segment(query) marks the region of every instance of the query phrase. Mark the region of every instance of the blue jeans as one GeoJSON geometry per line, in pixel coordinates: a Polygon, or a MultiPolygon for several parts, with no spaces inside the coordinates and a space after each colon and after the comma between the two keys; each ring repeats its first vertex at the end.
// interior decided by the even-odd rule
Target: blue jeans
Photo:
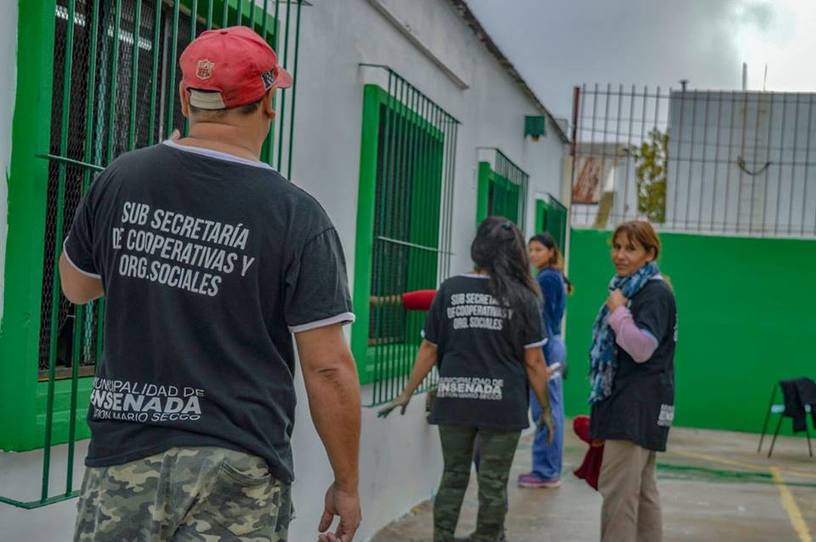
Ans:
{"type": "MultiPolygon", "coordinates": [[[[532,472],[540,478],[547,481],[559,480],[561,476],[563,453],[564,412],[563,403],[563,390],[561,373],[555,378],[549,381],[549,390],[552,416],[554,425],[554,434],[552,444],[547,443],[547,431],[546,427],[537,428],[532,448],[532,472]]],[[[566,358],[565,346],[560,335],[551,338],[545,349],[545,353],[548,365],[558,362],[562,363],[562,369],[566,358]]],[[[531,391],[530,404],[533,420],[537,422],[541,414],[541,407],[535,394],[531,391]]]]}

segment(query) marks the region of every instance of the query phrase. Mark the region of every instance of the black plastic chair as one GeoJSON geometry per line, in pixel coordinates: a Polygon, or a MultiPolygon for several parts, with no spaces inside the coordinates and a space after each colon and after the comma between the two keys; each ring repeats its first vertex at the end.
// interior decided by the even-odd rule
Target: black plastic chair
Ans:
{"type": "MultiPolygon", "coordinates": [[[[781,428],[782,421],[786,417],[792,418],[798,413],[790,412],[786,412],[784,404],[774,404],[776,397],[777,391],[780,387],[780,384],[773,384],[771,398],[767,409],[757,452],[760,452],[767,429],[771,414],[779,414],[778,420],[767,457],[771,457],[778,434],[781,428]]],[[[809,453],[810,457],[813,457],[813,452],[806,418],[805,424],[805,428],[809,453]]],[[[803,409],[806,416],[811,413],[811,405],[804,405],[803,409]]]]}

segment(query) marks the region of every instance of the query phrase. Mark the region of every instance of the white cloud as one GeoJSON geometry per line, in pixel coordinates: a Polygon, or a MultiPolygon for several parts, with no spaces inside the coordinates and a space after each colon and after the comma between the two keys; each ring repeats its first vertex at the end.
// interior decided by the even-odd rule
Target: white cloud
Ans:
{"type": "Polygon", "coordinates": [[[816,35],[813,31],[816,26],[816,2],[809,0],[775,0],[761,2],[747,1],[736,7],[735,12],[742,23],[736,30],[735,41],[741,60],[749,64],[748,89],[763,89],[764,69],[768,65],[767,90],[784,91],[816,91],[816,71],[811,66],[816,53],[816,35]],[[762,12],[771,16],[760,21],[756,16],[762,12]]]}
{"type": "Polygon", "coordinates": [[[816,89],[816,71],[809,66],[816,54],[816,0],[615,0],[467,0],[469,4],[487,30],[544,102],[556,115],[567,116],[571,109],[571,88],[580,83],[624,85],[677,87],[680,79],[689,79],[691,89],[736,89],[740,86],[742,61],[749,62],[749,88],[761,89],[764,64],[769,63],[768,88],[774,90],[816,89]]]}

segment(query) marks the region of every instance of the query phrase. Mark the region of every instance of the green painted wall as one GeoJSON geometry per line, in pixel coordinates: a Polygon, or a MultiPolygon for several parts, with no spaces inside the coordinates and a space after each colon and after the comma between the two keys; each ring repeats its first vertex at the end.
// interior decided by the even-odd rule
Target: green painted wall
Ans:
{"type": "MultiPolygon", "coordinates": [[[[676,381],[676,426],[760,432],[773,384],[779,380],[803,376],[816,377],[816,241],[712,237],[680,234],[662,234],[661,271],[670,277],[677,299],[679,337],[675,361],[676,381]]],[[[609,252],[610,232],[573,229],[571,234],[569,276],[575,286],[575,293],[568,300],[567,335],[569,374],[565,384],[566,413],[570,416],[587,412],[588,385],[586,376],[592,322],[606,295],[606,286],[613,273],[609,252]]],[[[791,421],[785,421],[782,428],[789,433],[791,421]]]]}
{"type": "MultiPolygon", "coordinates": [[[[49,162],[34,155],[49,151],[54,39],[54,1],[39,2],[19,2],[16,100],[12,129],[12,152],[8,186],[8,239],[5,257],[5,287],[3,319],[0,323],[0,450],[28,450],[43,446],[43,384],[38,383],[38,355],[43,268],[45,217],[49,162]]],[[[57,429],[55,435],[65,434],[63,430],[57,429]]]]}

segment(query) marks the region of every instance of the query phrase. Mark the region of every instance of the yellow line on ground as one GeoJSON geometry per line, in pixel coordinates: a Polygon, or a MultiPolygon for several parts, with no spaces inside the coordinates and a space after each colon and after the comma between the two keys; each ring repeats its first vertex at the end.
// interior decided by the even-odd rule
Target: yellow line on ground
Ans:
{"type": "MultiPolygon", "coordinates": [[[[736,466],[752,470],[766,472],[768,467],[761,465],[726,459],[716,456],[682,450],[672,450],[666,455],[677,455],[690,458],[694,458],[724,464],[736,466]]],[[[779,469],[783,472],[801,477],[816,479],[816,474],[803,471],[799,471],[794,469],[779,469]]]]}
{"type": "Polygon", "coordinates": [[[813,542],[813,540],[799,508],[790,490],[785,484],[778,467],[770,467],[769,469],[780,494],[782,505],[789,517],[791,523],[801,542],[813,542]]]}

